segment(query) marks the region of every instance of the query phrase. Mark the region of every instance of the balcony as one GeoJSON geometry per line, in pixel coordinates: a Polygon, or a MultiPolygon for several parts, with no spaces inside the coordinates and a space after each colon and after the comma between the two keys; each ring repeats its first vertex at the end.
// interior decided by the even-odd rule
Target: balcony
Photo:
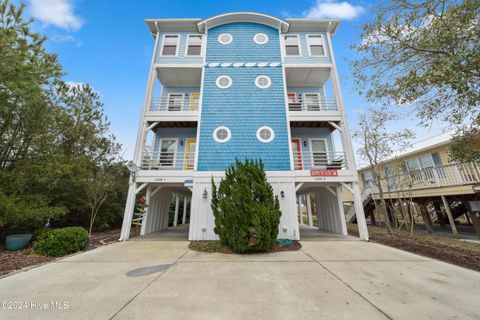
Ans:
{"type": "Polygon", "coordinates": [[[151,152],[147,150],[143,154],[140,166],[140,170],[177,170],[190,171],[194,170],[195,162],[195,152],[188,152],[166,151],[159,151],[151,152]]]}
{"type": "Polygon", "coordinates": [[[150,112],[194,112],[198,111],[199,107],[199,95],[192,95],[189,97],[187,97],[182,94],[176,95],[171,95],[167,97],[156,97],[152,98],[150,106],[150,112]]]}
{"type": "MultiPolygon", "coordinates": [[[[409,192],[415,190],[451,187],[480,184],[480,167],[479,163],[470,162],[470,163],[453,164],[417,170],[388,177],[381,180],[382,188],[387,192],[409,192]]],[[[378,193],[378,188],[375,186],[371,187],[373,193],[378,193]]]]}
{"type": "Polygon", "coordinates": [[[294,167],[295,170],[341,170],[347,168],[344,152],[305,152],[293,151],[294,167]]]}
{"type": "Polygon", "coordinates": [[[312,97],[311,99],[307,99],[296,101],[292,101],[289,99],[288,107],[289,105],[289,111],[294,112],[332,112],[338,111],[337,103],[335,98],[324,98],[312,97]]]}

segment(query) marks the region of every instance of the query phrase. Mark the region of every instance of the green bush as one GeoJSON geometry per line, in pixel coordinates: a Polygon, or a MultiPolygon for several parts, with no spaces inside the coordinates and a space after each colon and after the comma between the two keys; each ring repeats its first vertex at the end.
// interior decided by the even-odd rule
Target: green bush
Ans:
{"type": "Polygon", "coordinates": [[[215,232],[219,237],[222,245],[226,246],[236,253],[267,252],[271,249],[277,237],[281,213],[278,198],[273,196],[273,189],[267,180],[262,161],[247,160],[243,163],[237,159],[235,165],[227,169],[225,178],[221,180],[218,191],[212,177],[212,201],[211,206],[215,219],[215,232]]]}
{"type": "Polygon", "coordinates": [[[64,227],[66,228],[53,229],[40,234],[34,244],[33,249],[35,253],[48,256],[61,256],[83,250],[87,244],[89,240],[88,232],[83,227],[64,227]]]}

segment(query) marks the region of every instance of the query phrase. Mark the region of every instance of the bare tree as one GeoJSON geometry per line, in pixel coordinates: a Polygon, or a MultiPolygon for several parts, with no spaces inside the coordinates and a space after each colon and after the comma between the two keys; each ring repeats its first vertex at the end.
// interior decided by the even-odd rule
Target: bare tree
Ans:
{"type": "Polygon", "coordinates": [[[358,128],[353,131],[354,138],[358,141],[361,147],[357,152],[362,159],[367,160],[372,171],[374,185],[378,191],[380,211],[385,218],[385,222],[389,232],[392,232],[391,219],[388,214],[385,198],[385,187],[383,182],[386,177],[385,173],[386,167],[384,161],[393,154],[396,149],[403,149],[410,145],[410,140],[414,137],[414,133],[408,129],[391,132],[387,129],[388,122],[398,120],[398,115],[393,113],[383,106],[378,108],[368,108],[366,112],[360,114],[358,124],[358,128]]]}

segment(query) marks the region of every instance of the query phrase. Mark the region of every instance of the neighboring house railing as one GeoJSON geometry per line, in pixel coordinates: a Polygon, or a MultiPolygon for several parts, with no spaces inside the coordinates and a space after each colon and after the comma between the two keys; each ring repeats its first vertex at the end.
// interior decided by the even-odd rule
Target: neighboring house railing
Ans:
{"type": "Polygon", "coordinates": [[[145,151],[142,158],[141,163],[141,169],[144,170],[193,170],[195,163],[195,152],[186,152],[163,151],[159,151],[153,152],[145,151]]]}
{"type": "Polygon", "coordinates": [[[293,154],[294,162],[294,166],[295,170],[309,170],[313,169],[324,170],[337,170],[346,169],[345,152],[302,152],[294,151],[293,154]]]}
{"type": "Polygon", "coordinates": [[[300,101],[294,101],[296,102],[289,101],[288,106],[289,104],[289,111],[313,111],[311,112],[320,111],[338,111],[337,104],[335,98],[329,97],[327,98],[313,99],[309,100],[307,99],[300,101]]]}
{"type": "MultiPolygon", "coordinates": [[[[427,168],[411,171],[407,173],[396,175],[382,179],[382,187],[385,192],[399,192],[397,191],[407,192],[410,190],[415,190],[433,188],[450,187],[480,183],[480,163],[469,162],[471,163],[466,163],[450,164],[442,166],[427,168]]],[[[378,189],[376,186],[372,188],[374,193],[378,193],[378,189]]]]}
{"type": "Polygon", "coordinates": [[[167,111],[165,112],[174,111],[198,111],[199,107],[199,97],[197,96],[184,97],[174,96],[168,97],[156,97],[152,98],[150,107],[150,111],[156,112],[159,111],[167,111]]]}

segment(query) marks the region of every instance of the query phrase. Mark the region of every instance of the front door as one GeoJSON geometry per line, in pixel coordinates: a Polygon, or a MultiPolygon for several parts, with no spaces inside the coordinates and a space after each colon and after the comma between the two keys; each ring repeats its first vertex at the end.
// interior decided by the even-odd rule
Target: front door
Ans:
{"type": "Polygon", "coordinates": [[[184,166],[184,170],[193,170],[194,168],[195,155],[196,145],[196,139],[194,138],[187,138],[186,143],[185,149],[184,166]]]}
{"type": "Polygon", "coordinates": [[[170,93],[168,96],[168,111],[182,111],[182,109],[184,102],[184,94],[182,93],[170,93]]]}
{"type": "Polygon", "coordinates": [[[294,162],[294,169],[297,170],[301,170],[303,169],[303,165],[301,149],[301,139],[297,138],[292,138],[291,143],[292,141],[292,150],[294,162]]]}
{"type": "Polygon", "coordinates": [[[175,165],[176,158],[177,144],[177,139],[173,138],[164,138],[160,140],[159,166],[164,167],[174,167],[175,165]]]}
{"type": "Polygon", "coordinates": [[[326,141],[323,139],[311,139],[310,142],[311,155],[312,167],[323,167],[327,166],[328,162],[327,152],[326,145],[326,141]]]}
{"type": "Polygon", "coordinates": [[[304,100],[305,106],[307,111],[319,111],[320,109],[320,103],[319,94],[317,93],[305,93],[304,96],[304,100]]]}

